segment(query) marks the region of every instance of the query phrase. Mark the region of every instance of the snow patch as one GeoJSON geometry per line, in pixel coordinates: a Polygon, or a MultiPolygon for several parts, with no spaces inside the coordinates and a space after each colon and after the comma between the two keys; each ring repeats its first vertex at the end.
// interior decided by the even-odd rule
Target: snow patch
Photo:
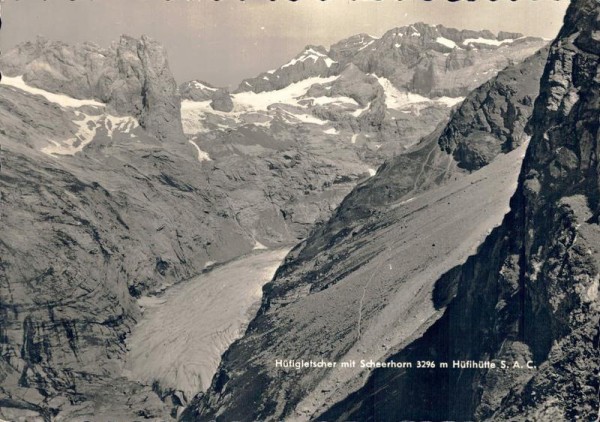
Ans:
{"type": "Polygon", "coordinates": [[[374,42],[374,40],[371,40],[367,42],[367,43],[357,50],[357,51],[361,51],[366,48],[374,42]]]}
{"type": "Polygon", "coordinates": [[[137,120],[130,116],[120,117],[102,113],[98,115],[89,115],[80,111],[75,111],[75,115],[78,119],[73,121],[78,128],[73,138],[62,141],[50,140],[51,144],[41,149],[41,152],[50,155],[73,155],[83,150],[84,147],[94,140],[98,130],[102,128],[106,130],[109,137],[112,138],[116,129],[125,133],[129,133],[134,129],[140,125],[137,120]]]}
{"type": "Polygon", "coordinates": [[[410,28],[413,32],[409,35],[414,36],[421,36],[421,32],[420,34],[417,29],[413,26],[411,24],[410,28]]]}
{"type": "Polygon", "coordinates": [[[448,97],[444,96],[435,99],[436,102],[442,103],[449,107],[451,107],[464,101],[464,97],[448,97]]]}
{"type": "Polygon", "coordinates": [[[380,85],[383,87],[386,99],[386,106],[391,109],[400,109],[415,103],[430,102],[431,100],[423,96],[406,91],[400,91],[386,78],[376,76],[380,85]]]}
{"type": "Polygon", "coordinates": [[[363,108],[359,108],[355,110],[352,114],[354,117],[358,117],[365,111],[370,107],[371,103],[369,103],[363,108]]]}
{"type": "Polygon", "coordinates": [[[261,243],[259,241],[255,240],[255,244],[253,248],[253,250],[265,250],[269,248],[267,247],[261,243]]]}
{"type": "Polygon", "coordinates": [[[465,97],[452,97],[428,98],[418,94],[412,93],[408,91],[399,91],[387,78],[375,76],[380,84],[384,89],[386,100],[386,106],[391,109],[401,110],[414,105],[420,104],[424,105],[431,104],[442,104],[448,107],[454,106],[454,105],[463,101],[465,97]]]}
{"type": "Polygon", "coordinates": [[[453,49],[457,47],[456,43],[453,41],[449,39],[442,37],[438,37],[437,39],[436,37],[436,42],[449,48],[453,49]]]}
{"type": "Polygon", "coordinates": [[[193,145],[196,149],[198,154],[198,157],[197,158],[199,162],[206,161],[211,161],[211,160],[207,152],[201,150],[199,146],[192,140],[189,140],[189,143],[193,145]]]}
{"type": "Polygon", "coordinates": [[[137,120],[130,116],[120,117],[110,115],[106,115],[106,120],[105,125],[108,132],[108,137],[112,138],[115,130],[125,133],[130,133],[134,129],[140,125],[137,120]]]}
{"type": "Polygon", "coordinates": [[[324,96],[322,97],[317,97],[312,99],[315,105],[322,105],[339,103],[340,104],[350,104],[355,106],[359,105],[355,100],[349,97],[342,96],[332,97],[328,97],[324,96]]]}
{"type": "Polygon", "coordinates": [[[30,86],[25,83],[22,76],[11,77],[3,76],[0,84],[9,86],[20,89],[33,95],[42,95],[45,99],[62,107],[69,108],[77,108],[85,106],[105,107],[105,104],[91,99],[86,99],[82,100],[73,98],[67,95],[54,93],[41,89],[30,86]]]}
{"type": "Polygon", "coordinates": [[[198,89],[207,90],[212,92],[216,92],[217,90],[217,88],[213,88],[206,85],[198,81],[193,81],[192,83],[194,87],[198,89]]]}
{"type": "Polygon", "coordinates": [[[489,39],[479,37],[481,38],[470,38],[463,41],[463,45],[468,45],[473,43],[482,44],[488,45],[499,46],[506,43],[512,43],[516,40],[512,39],[506,39],[501,41],[497,40],[489,39]]]}
{"type": "Polygon", "coordinates": [[[330,128],[323,131],[325,134],[334,135],[340,134],[339,133],[339,131],[334,128],[330,128]]]}
{"type": "MultiPolygon", "coordinates": [[[[315,117],[311,115],[304,113],[294,113],[286,111],[285,113],[293,118],[298,120],[303,123],[309,123],[319,125],[324,125],[329,123],[328,121],[322,120],[315,117]]],[[[298,122],[290,121],[289,119],[287,120],[291,123],[296,123],[298,122]]]]}
{"type": "Polygon", "coordinates": [[[292,84],[279,90],[267,91],[258,93],[252,92],[243,92],[233,95],[233,100],[235,107],[234,111],[266,111],[270,105],[279,103],[297,105],[301,96],[305,95],[309,88],[314,84],[318,83],[322,84],[334,81],[338,76],[324,78],[322,77],[312,77],[292,84]]]}

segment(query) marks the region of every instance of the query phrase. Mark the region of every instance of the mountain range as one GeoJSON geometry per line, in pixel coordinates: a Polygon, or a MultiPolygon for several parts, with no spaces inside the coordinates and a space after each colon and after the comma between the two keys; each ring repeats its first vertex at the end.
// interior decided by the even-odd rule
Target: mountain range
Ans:
{"type": "MultiPolygon", "coordinates": [[[[106,49],[90,43],[71,45],[39,38],[0,55],[0,139],[2,143],[0,269],[0,419],[58,420],[173,420],[278,420],[282,418],[362,418],[378,396],[365,392],[373,383],[388,382],[393,389],[414,383],[414,404],[382,406],[385,417],[487,417],[498,410],[499,393],[492,389],[463,408],[443,407],[449,413],[427,413],[428,390],[408,375],[396,381],[377,372],[351,371],[342,377],[334,371],[280,372],[270,366],[276,356],[343,358],[365,354],[385,360],[409,345],[430,350],[444,346],[436,334],[455,312],[473,312],[469,264],[490,258],[476,270],[493,272],[505,256],[466,258],[477,251],[513,250],[528,261],[531,248],[519,253],[522,225],[536,228],[543,217],[514,210],[528,180],[542,177],[552,193],[565,171],[564,189],[578,178],[573,157],[567,152],[556,161],[539,145],[549,127],[560,126],[577,100],[576,87],[593,83],[581,75],[595,63],[591,1],[578,0],[570,9],[571,19],[550,51],[554,73],[547,63],[546,40],[516,34],[458,30],[421,23],[391,30],[378,39],[360,34],[326,48],[311,45],[285,65],[242,82],[233,93],[204,81],[174,82],[164,48],[148,37],[123,37],[106,49]],[[208,390],[193,396],[181,386],[136,379],[124,372],[130,335],[144,317],[144,299],[161,297],[175,285],[256,251],[295,246],[264,291],[259,311],[243,337],[229,347],[208,390]],[[515,240],[514,245],[494,247],[499,232],[515,240]],[[578,63],[579,52],[568,46],[585,49],[585,66],[578,63]],[[516,188],[521,160],[529,141],[529,150],[516,188]],[[515,188],[511,214],[501,222],[515,188]],[[543,105],[551,101],[556,113],[547,116],[543,105]],[[532,115],[547,126],[527,125],[532,115]]],[[[526,316],[550,315],[548,294],[521,283],[540,310],[526,316]]],[[[557,319],[557,331],[530,337],[541,343],[564,338],[573,324],[557,319]]],[[[555,223],[577,217],[561,208],[547,220],[549,232],[563,233],[555,223]]],[[[537,363],[544,362],[550,349],[531,345],[537,363]]],[[[482,350],[456,345],[457,354],[478,357],[482,350]]],[[[541,216],[548,203],[537,199],[533,207],[541,216]]],[[[490,292],[490,310],[502,301],[490,292]]],[[[582,274],[577,291],[590,287],[582,274]]],[[[511,406],[520,406],[518,394],[513,392],[511,406]]],[[[521,378],[509,382],[520,388],[521,378]]]]}

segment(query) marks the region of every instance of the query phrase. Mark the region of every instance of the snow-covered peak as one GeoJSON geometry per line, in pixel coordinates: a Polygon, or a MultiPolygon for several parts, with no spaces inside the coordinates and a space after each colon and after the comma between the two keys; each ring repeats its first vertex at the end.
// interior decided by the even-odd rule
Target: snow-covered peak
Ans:
{"type": "MultiPolygon", "coordinates": [[[[331,67],[331,65],[336,62],[331,59],[328,55],[316,48],[308,45],[302,53],[295,58],[291,60],[287,63],[281,66],[280,69],[283,69],[287,67],[293,66],[300,62],[304,62],[307,60],[311,60],[315,63],[320,59],[324,60],[327,67],[331,67]]],[[[274,71],[270,71],[267,73],[274,73],[274,71]]]]}
{"type": "Polygon", "coordinates": [[[195,80],[190,83],[197,89],[207,90],[212,92],[216,92],[218,89],[207,85],[199,81],[195,80]]]}

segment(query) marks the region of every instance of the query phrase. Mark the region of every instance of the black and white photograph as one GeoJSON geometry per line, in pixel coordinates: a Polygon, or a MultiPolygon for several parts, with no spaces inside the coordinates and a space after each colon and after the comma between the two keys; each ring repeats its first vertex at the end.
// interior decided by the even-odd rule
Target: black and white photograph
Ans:
{"type": "Polygon", "coordinates": [[[298,422],[503,421],[526,422],[600,422],[600,0],[0,0],[0,422],[128,422],[133,421],[298,422]]]}

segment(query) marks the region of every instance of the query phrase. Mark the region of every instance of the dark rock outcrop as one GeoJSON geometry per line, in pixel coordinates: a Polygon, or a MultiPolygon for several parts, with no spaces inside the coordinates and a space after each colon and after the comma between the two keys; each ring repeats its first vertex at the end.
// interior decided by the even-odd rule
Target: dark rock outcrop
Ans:
{"type": "Polygon", "coordinates": [[[525,128],[532,112],[534,100],[539,93],[539,79],[546,61],[548,50],[543,49],[519,64],[503,71],[497,76],[469,94],[465,100],[452,117],[449,123],[444,129],[438,141],[441,148],[446,152],[453,155],[459,166],[470,171],[476,170],[488,164],[500,153],[509,151],[521,144],[526,137],[525,128]]]}
{"type": "Polygon", "coordinates": [[[230,112],[233,110],[234,106],[231,95],[229,93],[226,89],[219,89],[213,94],[212,99],[210,106],[215,110],[225,112],[230,112]]]}

